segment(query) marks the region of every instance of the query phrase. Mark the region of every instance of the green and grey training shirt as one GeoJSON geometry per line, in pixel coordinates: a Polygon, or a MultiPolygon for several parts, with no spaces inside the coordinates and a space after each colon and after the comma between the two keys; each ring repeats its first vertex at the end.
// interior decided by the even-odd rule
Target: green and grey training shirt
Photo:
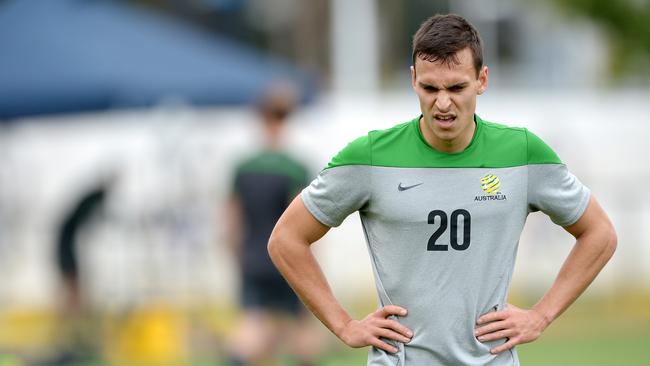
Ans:
{"type": "Polygon", "coordinates": [[[428,366],[443,365],[519,365],[515,349],[494,356],[488,351],[505,340],[480,343],[473,334],[478,316],[504,307],[513,270],[518,243],[527,215],[535,211],[543,211],[558,225],[566,226],[575,223],[587,208],[590,193],[540,138],[523,128],[513,128],[485,121],[475,115],[476,129],[470,145],[460,153],[442,153],[430,147],[422,136],[417,118],[386,130],[374,131],[352,142],[334,157],[330,163],[302,193],[302,199],[313,216],[327,226],[336,227],[353,211],[359,211],[372,263],[380,305],[399,305],[408,309],[408,316],[396,319],[414,331],[414,336],[409,344],[393,343],[400,349],[396,355],[372,347],[369,353],[368,365],[428,366]]]}

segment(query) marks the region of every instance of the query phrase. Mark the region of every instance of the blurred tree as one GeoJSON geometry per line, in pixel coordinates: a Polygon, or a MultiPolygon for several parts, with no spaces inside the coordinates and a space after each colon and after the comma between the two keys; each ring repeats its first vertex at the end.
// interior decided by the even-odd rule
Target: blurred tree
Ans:
{"type": "Polygon", "coordinates": [[[621,0],[617,1],[605,0],[552,0],[557,6],[567,12],[567,14],[587,17],[601,25],[610,37],[611,50],[610,67],[610,76],[613,82],[621,81],[639,83],[650,80],[650,74],[646,71],[650,63],[650,0],[621,0]]]}

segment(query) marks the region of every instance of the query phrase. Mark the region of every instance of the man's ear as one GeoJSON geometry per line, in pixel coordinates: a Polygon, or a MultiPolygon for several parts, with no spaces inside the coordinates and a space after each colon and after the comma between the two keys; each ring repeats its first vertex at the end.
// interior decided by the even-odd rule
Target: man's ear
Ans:
{"type": "Polygon", "coordinates": [[[416,83],[416,74],[415,67],[413,64],[411,67],[410,65],[411,77],[411,81],[413,89],[415,89],[416,83]]]}
{"type": "Polygon", "coordinates": [[[479,72],[478,79],[479,83],[478,94],[483,94],[486,90],[488,86],[489,74],[489,70],[487,66],[483,66],[479,72]]]}

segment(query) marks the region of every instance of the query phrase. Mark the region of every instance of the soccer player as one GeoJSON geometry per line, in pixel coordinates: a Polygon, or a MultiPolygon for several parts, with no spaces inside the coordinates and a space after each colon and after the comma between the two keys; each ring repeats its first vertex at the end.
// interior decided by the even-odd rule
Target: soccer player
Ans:
{"type": "Polygon", "coordinates": [[[263,364],[277,358],[283,346],[287,347],[300,366],[311,365],[319,355],[321,346],[320,329],[313,327],[302,304],[271,262],[266,249],[268,239],[276,222],[291,201],[308,182],[308,173],[304,165],[283,151],[281,136],[287,118],[294,108],[298,94],[290,84],[277,82],[268,87],[260,101],[258,108],[265,139],[263,148],[240,163],[236,168],[228,214],[230,243],[238,261],[241,277],[241,303],[243,310],[243,318],[228,345],[231,366],[263,364]],[[288,344],[281,344],[284,339],[289,340],[288,344]],[[277,336],[285,333],[285,337],[277,336]]]}
{"type": "Polygon", "coordinates": [[[527,130],[485,121],[475,114],[476,100],[488,87],[488,68],[482,64],[482,43],[474,27],[458,15],[435,15],[424,22],[413,37],[412,86],[420,102],[421,115],[389,129],[369,132],[344,148],[284,212],[271,235],[268,247],[272,260],[311,311],[346,344],[352,347],[370,346],[368,365],[519,365],[514,345],[533,341],[586,289],[615,251],[617,238],[613,227],[599,203],[542,140],[527,130]],[[333,295],[308,246],[355,211],[359,211],[370,254],[381,307],[363,319],[353,320],[333,295]],[[522,309],[506,303],[518,242],[528,213],[540,210],[577,239],[550,290],[530,309],[522,309]]]}

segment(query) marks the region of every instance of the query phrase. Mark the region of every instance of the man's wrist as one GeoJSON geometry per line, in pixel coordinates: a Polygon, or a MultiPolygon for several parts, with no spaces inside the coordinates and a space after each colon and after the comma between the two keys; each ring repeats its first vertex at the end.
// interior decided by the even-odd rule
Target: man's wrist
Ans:
{"type": "Polygon", "coordinates": [[[354,320],[351,317],[347,316],[335,324],[333,324],[331,329],[334,334],[340,339],[342,339],[343,334],[349,323],[354,320]]]}
{"type": "Polygon", "coordinates": [[[551,313],[537,306],[534,306],[531,310],[538,314],[539,318],[541,319],[542,325],[542,331],[546,329],[552,322],[555,318],[551,313]]]}

